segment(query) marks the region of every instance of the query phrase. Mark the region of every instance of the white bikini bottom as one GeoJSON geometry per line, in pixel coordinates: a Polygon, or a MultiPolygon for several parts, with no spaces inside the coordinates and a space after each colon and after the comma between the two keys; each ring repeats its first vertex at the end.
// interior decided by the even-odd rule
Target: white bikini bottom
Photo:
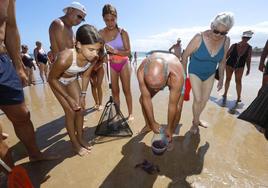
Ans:
{"type": "Polygon", "coordinates": [[[66,86],[67,85],[68,85],[75,80],[77,80],[78,76],[76,74],[74,77],[64,78],[66,77],[61,77],[59,80],[62,84],[66,86]]]}

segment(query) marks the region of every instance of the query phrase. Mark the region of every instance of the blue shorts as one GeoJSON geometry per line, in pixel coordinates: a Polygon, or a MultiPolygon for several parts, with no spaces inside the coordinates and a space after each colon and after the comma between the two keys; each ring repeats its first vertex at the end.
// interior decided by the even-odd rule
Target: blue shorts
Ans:
{"type": "Polygon", "coordinates": [[[25,101],[24,100],[23,88],[21,82],[20,78],[18,76],[11,60],[8,56],[7,54],[0,54],[0,105],[11,105],[20,104],[25,101]]]}

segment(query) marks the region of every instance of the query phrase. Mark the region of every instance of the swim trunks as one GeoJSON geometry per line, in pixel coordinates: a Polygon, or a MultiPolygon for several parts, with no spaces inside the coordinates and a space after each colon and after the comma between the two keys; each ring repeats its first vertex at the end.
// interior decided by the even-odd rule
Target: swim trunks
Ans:
{"type": "Polygon", "coordinates": [[[11,60],[8,56],[7,54],[0,54],[0,105],[13,105],[22,103],[24,100],[23,88],[21,82],[20,78],[18,76],[11,60]]]}

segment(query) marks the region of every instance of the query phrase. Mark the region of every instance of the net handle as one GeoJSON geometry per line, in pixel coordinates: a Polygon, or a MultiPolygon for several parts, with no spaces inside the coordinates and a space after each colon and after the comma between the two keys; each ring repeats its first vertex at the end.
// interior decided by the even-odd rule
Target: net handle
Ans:
{"type": "Polygon", "coordinates": [[[11,169],[1,158],[0,161],[1,166],[2,166],[9,172],[11,172],[11,169]]]}
{"type": "Polygon", "coordinates": [[[104,47],[104,51],[107,57],[107,61],[108,67],[107,65],[108,71],[108,77],[109,89],[111,89],[111,75],[110,70],[111,70],[110,66],[109,53],[108,55],[105,45],[104,47]]]}

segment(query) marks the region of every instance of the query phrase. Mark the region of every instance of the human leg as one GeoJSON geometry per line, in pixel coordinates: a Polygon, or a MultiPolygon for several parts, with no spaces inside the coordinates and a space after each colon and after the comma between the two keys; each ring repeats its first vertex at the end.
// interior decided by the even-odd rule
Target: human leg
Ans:
{"type": "Polygon", "coordinates": [[[99,102],[97,92],[97,75],[96,77],[95,73],[93,73],[89,76],[91,77],[90,80],[92,95],[95,102],[95,106],[97,109],[99,102]]]}
{"type": "Polygon", "coordinates": [[[225,86],[225,90],[223,96],[223,97],[225,101],[222,102],[226,102],[227,93],[229,88],[230,83],[232,76],[233,72],[233,68],[230,66],[226,65],[226,75],[225,86]]]}
{"type": "MultiPolygon", "coordinates": [[[[214,76],[211,76],[211,77],[207,79],[207,80],[202,83],[202,89],[201,94],[202,92],[202,97],[200,109],[200,114],[201,114],[205,107],[207,103],[207,101],[208,101],[213,87],[214,81],[214,76]]],[[[205,128],[207,128],[207,126],[203,125],[201,121],[199,119],[199,126],[201,126],[205,128]]]]}
{"type": "Polygon", "coordinates": [[[130,120],[134,119],[133,116],[132,100],[131,85],[131,72],[129,66],[129,64],[125,64],[123,68],[120,73],[120,79],[122,84],[123,90],[125,96],[128,109],[129,114],[129,118],[130,120]]]}
{"type": "Polygon", "coordinates": [[[238,68],[237,70],[236,68],[235,75],[236,88],[237,92],[237,102],[240,102],[241,100],[242,83],[242,78],[244,70],[244,68],[238,68]]]}
{"type": "Polygon", "coordinates": [[[43,64],[44,68],[44,72],[46,79],[47,82],[48,78],[48,64],[43,64]]]}
{"type": "Polygon", "coordinates": [[[24,102],[23,103],[14,105],[5,105],[0,106],[0,107],[5,114],[12,123],[16,134],[17,136],[20,140],[25,146],[29,155],[30,160],[31,159],[38,159],[42,157],[42,155],[37,145],[33,126],[32,122],[30,118],[30,113],[26,106],[24,102]]]}
{"type": "Polygon", "coordinates": [[[202,102],[202,81],[195,75],[194,74],[190,74],[190,80],[192,88],[192,90],[194,98],[192,107],[193,119],[193,125],[190,130],[191,132],[196,133],[198,132],[199,118],[200,118],[202,102]]]}
{"type": "Polygon", "coordinates": [[[116,72],[112,69],[110,69],[111,73],[111,80],[112,90],[112,94],[114,101],[118,106],[119,108],[120,106],[120,101],[119,96],[120,92],[119,87],[119,76],[117,72],[116,72]]]}
{"type": "MultiPolygon", "coordinates": [[[[65,113],[65,124],[67,131],[68,134],[74,150],[76,153],[82,156],[87,153],[85,151],[84,149],[83,149],[78,141],[76,136],[75,121],[75,112],[71,107],[64,97],[56,90],[53,88],[51,88],[55,96],[58,100],[62,107],[65,113]]],[[[67,91],[66,86],[62,86],[66,92],[67,94],[67,91]]]]}
{"type": "Polygon", "coordinates": [[[43,84],[44,82],[44,75],[43,77],[44,73],[44,68],[43,63],[40,63],[39,61],[39,67],[40,79],[41,77],[43,84]]]}
{"type": "MultiPolygon", "coordinates": [[[[80,109],[82,110],[76,111],[74,113],[74,127],[75,129],[76,137],[80,145],[85,148],[89,150],[91,149],[91,147],[88,142],[86,142],[83,138],[83,132],[84,114],[84,109],[80,109]]],[[[79,103],[80,99],[80,95],[81,91],[80,84],[79,86],[78,80],[75,80],[75,81],[69,84],[66,89],[70,96],[78,103],[79,103]]]]}
{"type": "Polygon", "coordinates": [[[102,88],[102,84],[104,76],[104,69],[102,66],[99,70],[98,68],[97,75],[97,85],[96,83],[97,87],[98,101],[99,106],[99,110],[101,110],[102,106],[101,107],[102,103],[103,95],[102,88]]]}

